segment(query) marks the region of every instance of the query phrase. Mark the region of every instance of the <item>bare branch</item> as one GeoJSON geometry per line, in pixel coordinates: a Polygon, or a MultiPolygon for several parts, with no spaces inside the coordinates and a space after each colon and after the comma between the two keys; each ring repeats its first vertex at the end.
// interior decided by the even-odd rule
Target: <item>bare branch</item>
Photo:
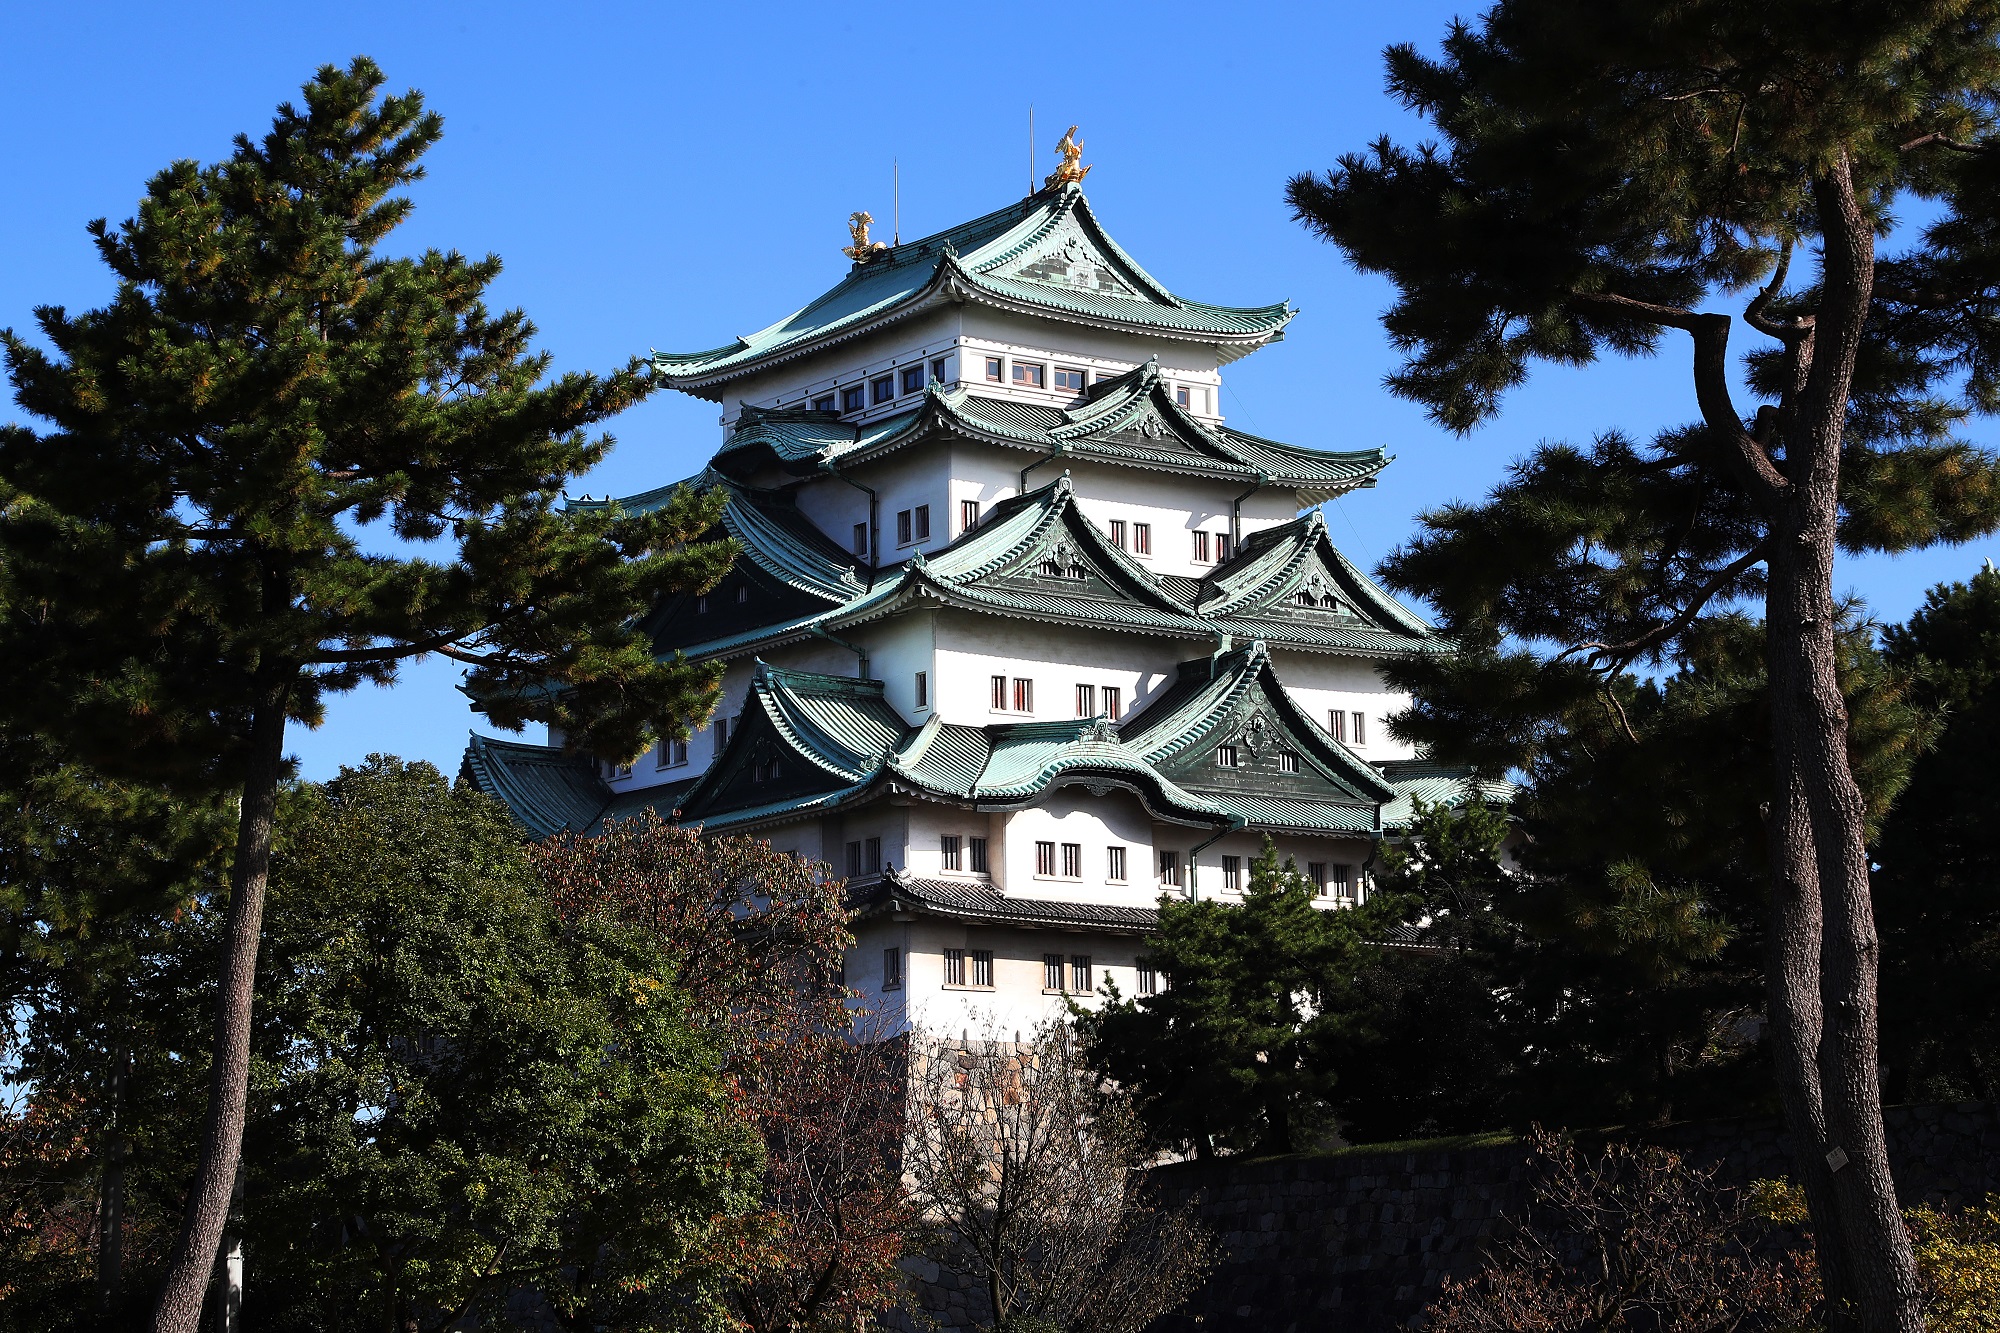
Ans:
{"type": "Polygon", "coordinates": [[[1979,153],[1987,150],[1984,145],[1970,144],[1955,139],[1940,131],[1934,131],[1908,141],[1898,146],[1898,152],[1908,152],[1934,144],[1962,153],[1979,153]]]}
{"type": "Polygon", "coordinates": [[[1773,319],[1768,313],[1771,304],[1784,288],[1794,247],[1793,240],[1787,239],[1783,244],[1779,258],[1769,281],[1758,293],[1744,310],[1744,321],[1756,330],[1791,346],[1807,335],[1812,326],[1811,316],[1785,321],[1773,319]]]}

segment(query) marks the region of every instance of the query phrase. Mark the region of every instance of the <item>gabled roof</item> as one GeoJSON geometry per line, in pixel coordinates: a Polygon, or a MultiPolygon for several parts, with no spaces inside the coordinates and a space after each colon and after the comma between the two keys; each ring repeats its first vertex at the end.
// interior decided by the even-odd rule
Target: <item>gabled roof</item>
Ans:
{"type": "Polygon", "coordinates": [[[543,838],[565,830],[582,830],[592,827],[610,799],[610,790],[589,758],[554,748],[481,736],[471,733],[459,776],[478,790],[503,801],[532,837],[543,838]]]}
{"type": "Polygon", "coordinates": [[[947,435],[1046,455],[1227,481],[1295,489],[1307,500],[1320,501],[1371,485],[1390,459],[1381,448],[1346,451],[1312,450],[1255,437],[1201,420],[1176,404],[1155,359],[1092,386],[1083,402],[1067,407],[990,397],[964,386],[949,388],[932,381],[918,408],[863,425],[842,421],[837,413],[743,406],[733,431],[716,456],[715,466],[735,469],[767,457],[798,474],[838,462],[843,467],[947,435]]]}
{"type": "MultiPolygon", "coordinates": [[[[918,606],[947,606],[986,614],[1208,642],[1225,634],[1298,649],[1386,657],[1445,651],[1450,646],[1347,562],[1332,546],[1316,514],[1245,541],[1244,552],[1203,582],[1159,577],[1118,547],[1081,510],[1066,474],[1040,489],[996,505],[982,524],[940,551],[879,572],[876,587],[824,611],[782,616],[766,625],[699,642],[662,644],[695,659],[737,656],[901,613],[918,606]],[[1315,573],[1342,598],[1342,610],[1295,607],[1285,600],[1315,573]],[[1041,567],[1051,562],[1065,575],[1047,575],[1041,567]]],[[[752,528],[745,526],[744,540],[756,559],[752,528]]]]}
{"type": "Polygon", "coordinates": [[[1383,807],[1382,813],[1385,829],[1406,828],[1415,818],[1415,800],[1420,799],[1429,805],[1457,808],[1475,800],[1506,807],[1518,790],[1513,783],[1501,779],[1480,778],[1469,769],[1441,764],[1423,759],[1385,761],[1379,766],[1397,791],[1396,799],[1383,807]]]}
{"type": "Polygon", "coordinates": [[[1303,828],[1347,827],[1364,812],[1368,827],[1373,827],[1374,807],[1396,795],[1393,786],[1375,769],[1330,736],[1298,708],[1274,675],[1267,646],[1258,640],[1245,647],[1181,665],[1178,681],[1123,727],[1126,742],[1150,763],[1208,800],[1258,824],[1303,828]],[[1224,744],[1236,748],[1239,767],[1217,765],[1214,752],[1224,744]],[[1289,772],[1279,765],[1283,754],[1293,755],[1289,772]]]}
{"type": "Polygon", "coordinates": [[[674,388],[721,402],[728,382],[765,367],[798,358],[945,304],[967,302],[1103,329],[1185,340],[1214,346],[1223,361],[1234,359],[1279,336],[1293,313],[1286,304],[1244,308],[1214,306],[1177,297],[1143,270],[1102,230],[1079,187],[1069,183],[945,231],[879,252],[854,265],[842,280],[810,304],[765,328],[703,352],[654,355],[655,370],[674,388]]]}
{"type": "Polygon", "coordinates": [[[852,557],[839,549],[793,506],[788,496],[743,486],[712,468],[695,477],[621,500],[569,500],[569,508],[592,509],[614,506],[632,513],[644,513],[665,506],[682,486],[702,490],[720,489],[726,496],[719,534],[738,540],[747,559],[782,584],[834,604],[843,604],[863,591],[865,584],[852,557]]]}

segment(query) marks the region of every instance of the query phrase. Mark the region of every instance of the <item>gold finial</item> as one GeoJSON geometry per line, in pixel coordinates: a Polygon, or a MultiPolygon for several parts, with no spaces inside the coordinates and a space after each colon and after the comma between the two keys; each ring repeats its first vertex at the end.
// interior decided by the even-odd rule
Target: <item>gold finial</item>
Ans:
{"type": "Polygon", "coordinates": [[[1064,158],[1058,168],[1045,179],[1044,188],[1051,188],[1064,184],[1081,181],[1092,168],[1080,165],[1083,148],[1082,142],[1076,139],[1077,126],[1071,125],[1054,150],[1064,158]]]}
{"type": "Polygon", "coordinates": [[[888,247],[882,242],[870,242],[869,230],[874,220],[871,214],[865,211],[858,211],[851,214],[848,223],[852,244],[842,249],[842,253],[858,264],[864,263],[887,251],[888,247]]]}

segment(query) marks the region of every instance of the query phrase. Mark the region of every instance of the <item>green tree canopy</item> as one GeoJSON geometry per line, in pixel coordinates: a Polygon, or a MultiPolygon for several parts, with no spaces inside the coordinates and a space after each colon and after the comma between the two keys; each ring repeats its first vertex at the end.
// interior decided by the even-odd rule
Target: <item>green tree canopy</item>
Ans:
{"type": "Polygon", "coordinates": [[[379,249],[413,206],[404,194],[443,127],[416,92],[384,97],[382,72],[360,59],[320,71],[260,141],[241,136],[221,163],[178,162],[153,177],[133,219],[89,228],[118,288],[109,304],[76,316],[57,306],[36,311],[45,346],[5,333],[5,362],[21,409],[47,427],[0,429],[0,663],[9,727],[57,734],[111,777],[138,775],[241,796],[211,1103],[184,1227],[154,1326],[191,1333],[228,1204],[242,1126],[254,965],[287,721],[317,724],[325,694],[393,679],[400,663],[434,652],[467,665],[470,687],[501,725],[547,717],[578,745],[628,757],[658,732],[680,733],[713,705],[715,671],[657,659],[635,622],[663,594],[711,587],[734,555],[728,544],[692,544],[712,523],[716,502],[686,492],[651,514],[565,510],[560,488],[601,460],[612,442],[587,430],[645,395],[652,385],[638,359],[609,375],[554,374],[525,315],[484,304],[500,262],[434,250],[409,258],[379,249]]]}
{"type": "MultiPolygon", "coordinates": [[[[1812,1209],[1836,1328],[1920,1329],[1919,1290],[1887,1165],[1877,1074],[1876,948],[1869,902],[1868,807],[1849,762],[1832,569],[1836,551],[1899,551],[1988,532],[2000,518],[2000,472],[1991,453],[1953,435],[1968,417],[2000,408],[1993,309],[2000,296],[1993,218],[2000,199],[2000,9],[1989,3],[1685,0],[1676,4],[1501,0],[1472,23],[1453,23],[1435,59],[1403,44],[1387,52],[1390,91],[1439,136],[1412,148],[1385,139],[1289,186],[1297,217],[1397,289],[1383,324],[1404,362],[1388,383],[1455,431],[1487,421],[1536,362],[1585,367],[1604,355],[1650,354],[1681,333],[1690,340],[1693,423],[1642,444],[1612,430],[1588,446],[1539,447],[1484,504],[1452,505],[1424,517],[1425,532],[1385,563],[1388,580],[1427,599],[1470,652],[1464,660],[1395,673],[1424,701],[1407,730],[1452,751],[1433,701],[1455,696],[1454,716],[1476,720],[1483,700],[1550,718],[1634,665],[1656,664],[1706,613],[1740,600],[1763,599],[1769,708],[1770,1032],[1799,1175],[1812,1209]],[[1764,341],[1745,362],[1732,362],[1729,339],[1742,326],[1764,341]],[[1898,229],[1897,208],[1924,199],[1929,226],[1898,229]]],[[[1466,749],[1490,763],[1518,763],[1527,737],[1483,726],[1466,749]]]]}
{"type": "Polygon", "coordinates": [[[1336,1054],[1352,1010],[1348,990],[1386,924],[1395,920],[1398,907],[1382,897],[1354,910],[1328,911],[1314,905],[1319,889],[1292,865],[1280,863],[1268,839],[1239,904],[1162,897],[1158,932],[1146,942],[1148,952],[1166,987],[1152,996],[1124,997],[1107,981],[1104,1005],[1075,1015],[1091,1066],[1134,1092],[1149,1131],[1159,1144],[1184,1150],[1290,1152],[1332,1127],[1331,1104],[1341,1073],[1336,1054]]]}

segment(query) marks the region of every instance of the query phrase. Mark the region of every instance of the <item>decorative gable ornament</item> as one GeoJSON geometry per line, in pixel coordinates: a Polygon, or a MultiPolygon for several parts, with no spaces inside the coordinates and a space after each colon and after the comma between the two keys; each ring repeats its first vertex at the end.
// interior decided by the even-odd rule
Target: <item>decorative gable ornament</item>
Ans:
{"type": "Polygon", "coordinates": [[[1254,712],[1237,736],[1236,743],[1248,751],[1253,760],[1261,759],[1263,752],[1273,741],[1275,730],[1261,708],[1254,712]]]}
{"type": "Polygon", "coordinates": [[[1148,415],[1140,423],[1140,432],[1146,439],[1157,441],[1163,438],[1165,432],[1163,424],[1157,417],[1148,415]]]}

